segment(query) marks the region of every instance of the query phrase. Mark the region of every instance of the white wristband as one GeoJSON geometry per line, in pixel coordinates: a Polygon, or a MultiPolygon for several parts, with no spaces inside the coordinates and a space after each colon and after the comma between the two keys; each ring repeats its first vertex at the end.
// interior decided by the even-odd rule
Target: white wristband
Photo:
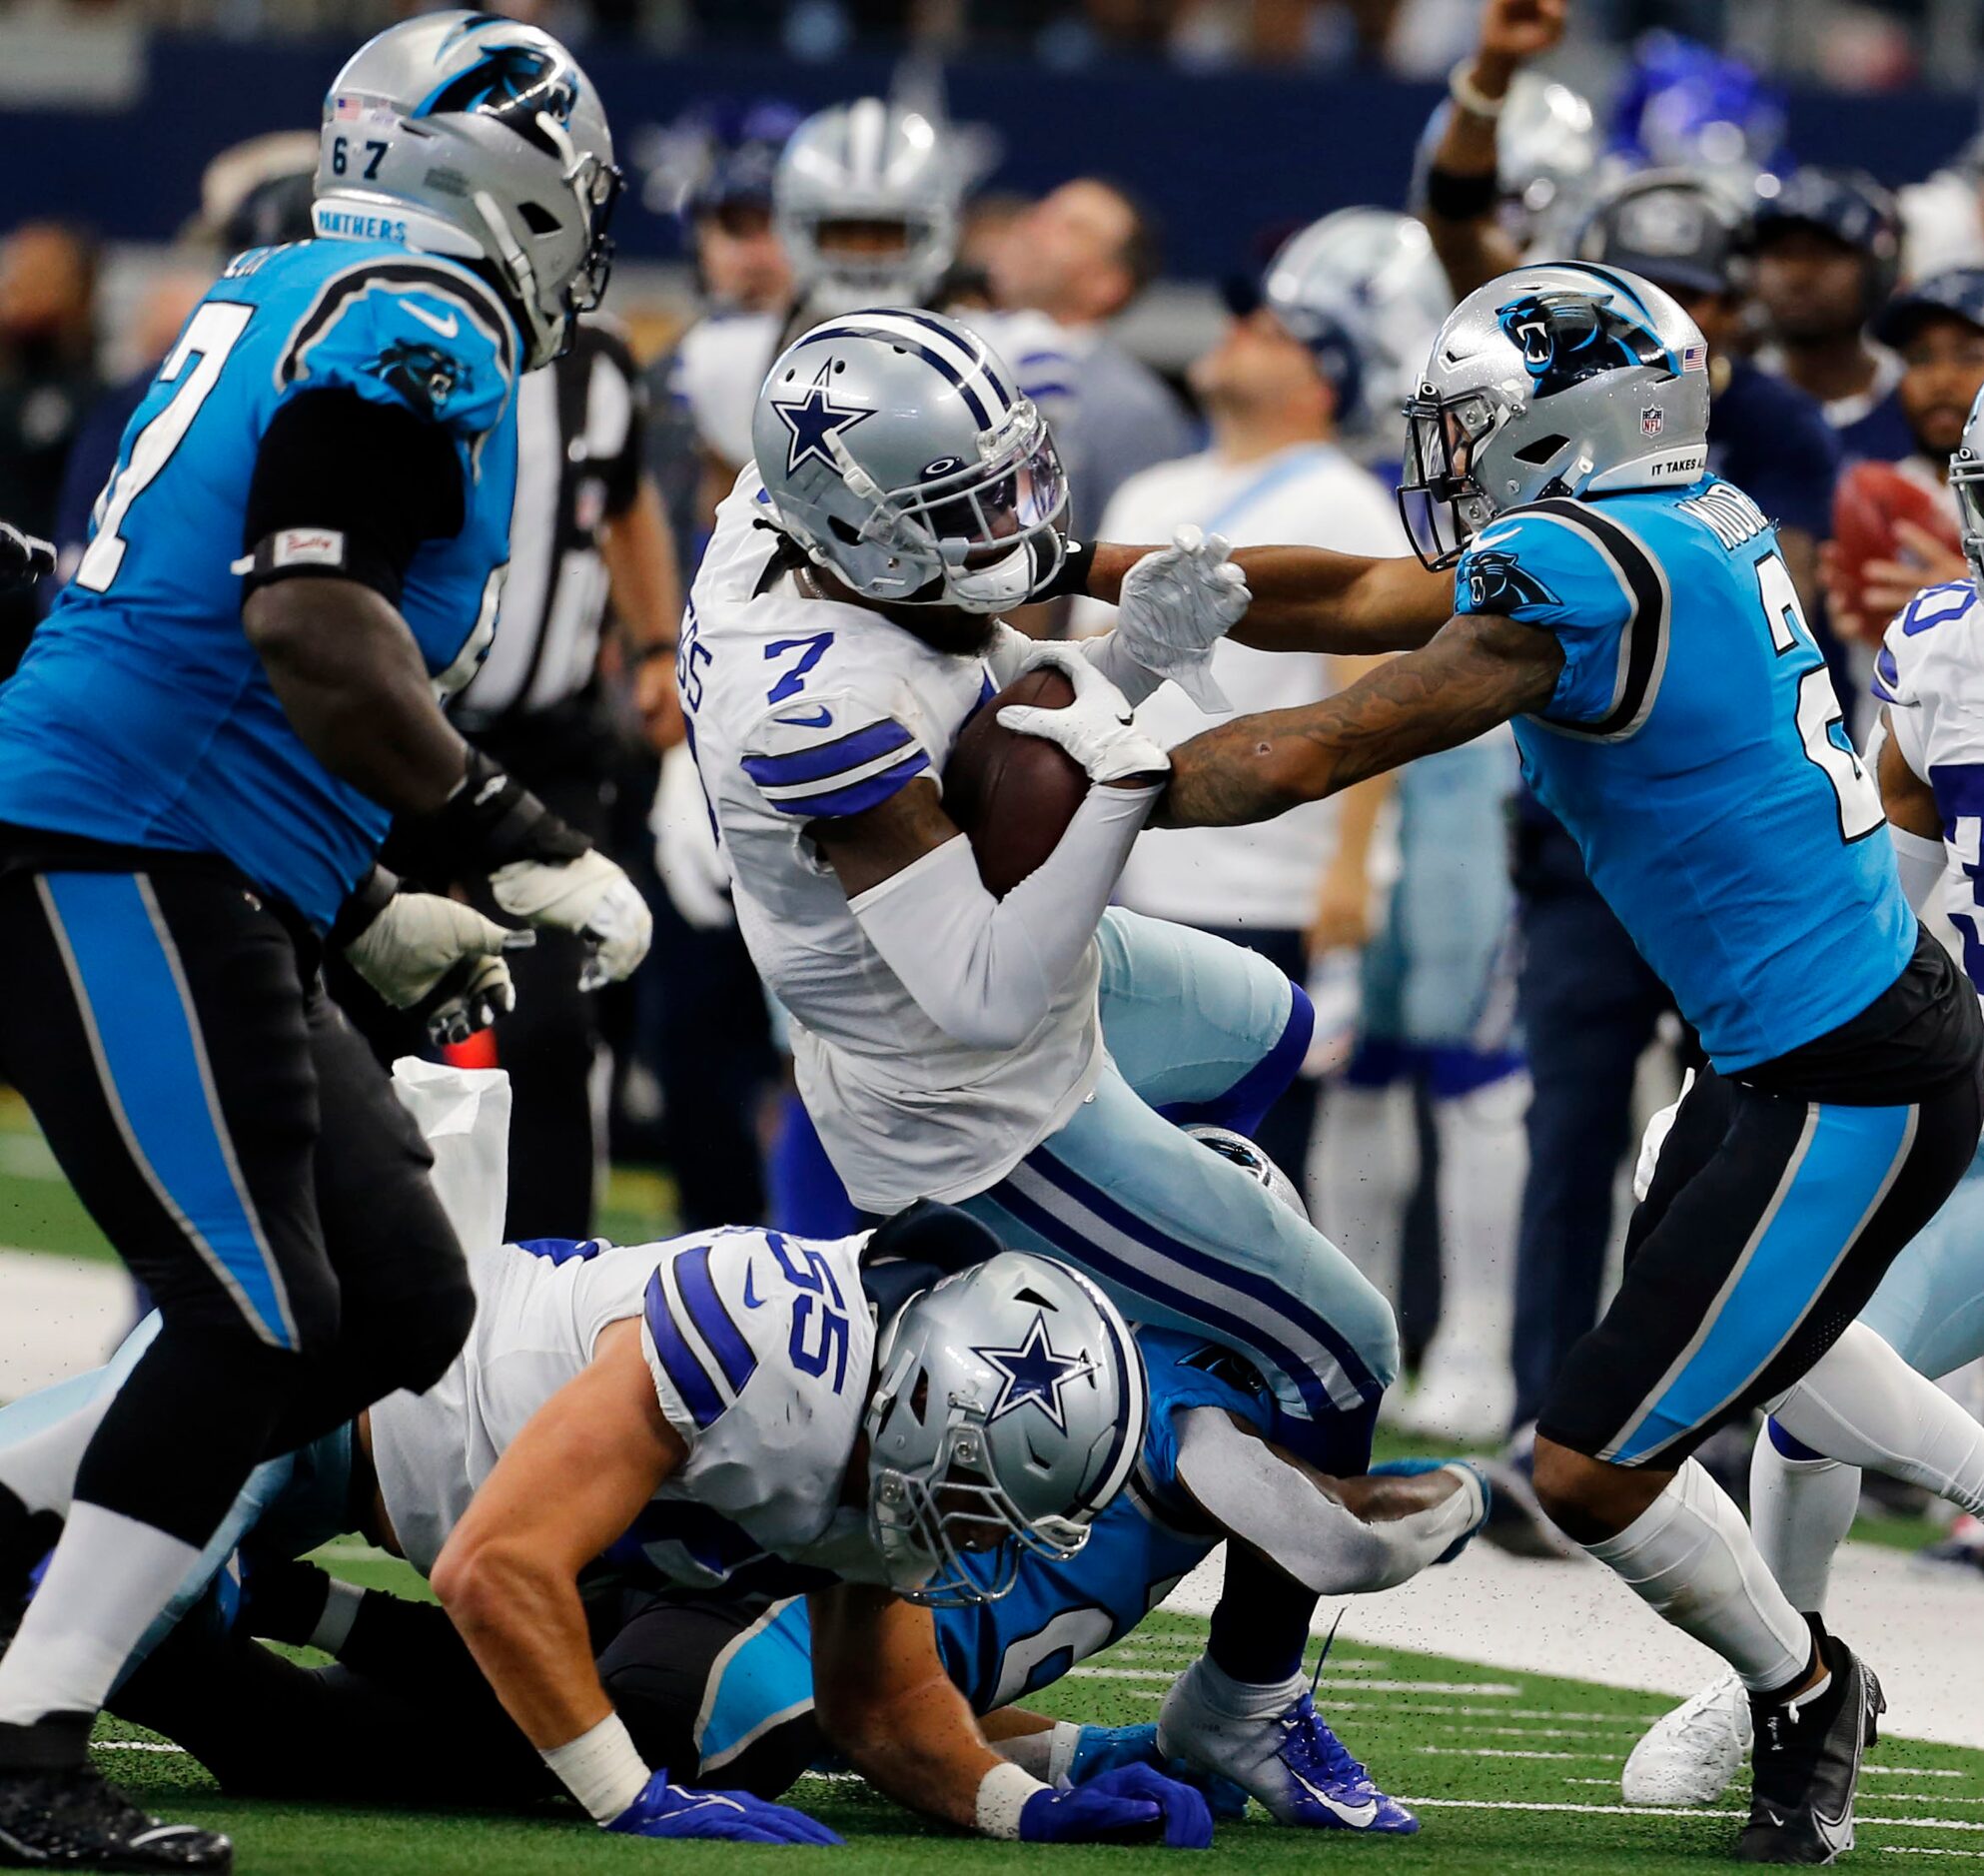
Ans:
{"type": "Polygon", "coordinates": [[[1057,1787],[1063,1785],[1080,1736],[1081,1728],[1072,1722],[1056,1722],[1036,1732],[1012,1736],[994,1743],[993,1751],[1032,1776],[1057,1787]]]}
{"type": "Polygon", "coordinates": [[[1464,112],[1490,122],[1498,120],[1504,110],[1505,98],[1491,98],[1482,91],[1474,80],[1475,59],[1471,56],[1458,62],[1450,73],[1449,92],[1454,101],[1464,112]]]}
{"type": "Polygon", "coordinates": [[[1012,1763],[1001,1763],[986,1773],[978,1789],[975,1805],[975,1827],[980,1834],[995,1839],[1013,1841],[1019,1838],[1021,1814],[1027,1802],[1037,1793],[1051,1788],[1012,1763]]]}
{"type": "Polygon", "coordinates": [[[541,1751],[540,1757],[591,1816],[602,1827],[618,1817],[639,1797],[651,1774],[617,1713],[610,1713],[595,1726],[562,1746],[541,1751]]]}

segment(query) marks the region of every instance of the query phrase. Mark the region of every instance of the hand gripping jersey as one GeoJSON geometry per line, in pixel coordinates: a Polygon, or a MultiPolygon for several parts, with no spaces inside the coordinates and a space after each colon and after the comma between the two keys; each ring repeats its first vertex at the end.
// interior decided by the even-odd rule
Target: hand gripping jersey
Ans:
{"type": "Polygon", "coordinates": [[[824,1243],[731,1227],[636,1248],[545,1240],[471,1255],[478,1310],[470,1341],[442,1381],[424,1397],[396,1394],[372,1409],[373,1456],[385,1505],[407,1557],[426,1573],[481,1483],[535,1410],[591,1361],[597,1339],[612,1323],[640,1319],[642,1348],[663,1411],[689,1455],[606,1558],[633,1576],[696,1588],[785,1593],[839,1579],[882,1580],[882,1565],[868,1538],[864,1508],[838,1504],[870,1387],[875,1333],[857,1268],[864,1237],[824,1243]]]}
{"type": "Polygon", "coordinates": [[[1961,938],[1965,972],[1984,995],[1984,939],[1980,939],[1980,907],[1984,907],[1984,855],[1979,846],[1984,827],[1984,611],[1972,582],[1967,579],[1924,588],[1889,625],[1877,657],[1872,690],[1886,705],[1892,733],[1909,768],[1932,788],[1942,821],[1947,865],[1942,887],[1942,907],[1961,938]]]}
{"type": "Polygon", "coordinates": [[[696,763],[730,870],[738,925],[764,983],[790,1013],[799,1087],[831,1158],[857,1205],[886,1214],[924,1197],[958,1201],[990,1187],[1078,1106],[1101,1066],[1097,955],[1093,945],[1032,1036],[1015,1051],[972,1048],[951,1038],[922,1011],[861,930],[838,880],[806,836],[808,822],[867,811],[919,777],[939,777],[960,727],[995,688],[982,658],[938,652],[866,607],[805,597],[791,574],[772,570],[781,537],[754,522],[766,511],[756,470],[746,469],[718,511],[716,528],[691,592],[677,665],[696,763]]]}
{"type": "Polygon", "coordinates": [[[1457,569],[1457,609],[1505,615],[1554,633],[1565,661],[1547,710],[1514,722],[1526,778],[1579,844],[1589,874],[1725,1075],[1785,1054],[1860,1014],[1894,983],[1913,952],[1917,927],[1900,888],[1876,783],[1858,759],[1769,521],[1736,486],[1707,477],[1685,490],[1623,493],[1592,501],[1549,499],[1500,515],[1474,538],[1457,569]]]}
{"type": "MultiPolygon", "coordinates": [[[[400,607],[441,690],[467,680],[494,632],[515,472],[513,394],[518,345],[513,323],[491,290],[461,266],[375,241],[320,240],[240,255],[195,311],[128,427],[79,568],[0,696],[0,820],[132,847],[218,853],[322,927],[369,866],[390,816],[322,766],[292,730],[242,625],[244,521],[260,441],[287,400],[339,388],[445,427],[464,468],[465,524],[455,537],[423,542],[407,570],[400,607]]],[[[293,539],[287,550],[308,556],[309,539],[293,539]]]]}
{"type": "MultiPolygon", "coordinates": [[[[980,1715],[1035,1693],[1133,1630],[1222,1539],[1191,1506],[1177,1480],[1177,1413],[1207,1406],[1233,1411],[1265,1433],[1271,1418],[1271,1400],[1249,1371],[1224,1350],[1189,1337],[1141,1328],[1136,1334],[1149,1380],[1152,1409],[1145,1441],[1133,1478],[1096,1519],[1084,1548],[1064,1564],[1025,1554],[1013,1590],[992,1604],[933,1610],[938,1648],[946,1673],[980,1715]]],[[[770,1722],[812,1704],[810,1630],[805,1602],[801,1598],[770,1610],[727,1659],[697,1721],[697,1741],[705,1770],[729,1757],[770,1722]]]]}

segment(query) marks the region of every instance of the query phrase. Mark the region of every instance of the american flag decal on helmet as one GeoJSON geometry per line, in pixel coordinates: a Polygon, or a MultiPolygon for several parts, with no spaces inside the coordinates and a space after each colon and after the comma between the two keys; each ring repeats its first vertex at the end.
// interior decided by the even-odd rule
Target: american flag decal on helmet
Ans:
{"type": "Polygon", "coordinates": [[[1680,357],[1680,369],[1682,373],[1701,371],[1706,370],[1707,354],[1706,343],[1698,342],[1686,346],[1682,349],[1680,357]]]}

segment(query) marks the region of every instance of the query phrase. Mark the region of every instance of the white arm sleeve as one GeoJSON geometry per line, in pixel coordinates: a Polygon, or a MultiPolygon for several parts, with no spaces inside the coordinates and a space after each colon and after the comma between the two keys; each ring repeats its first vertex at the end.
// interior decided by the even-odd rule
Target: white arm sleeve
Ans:
{"type": "Polygon", "coordinates": [[[1909,904],[1919,915],[1945,876],[1946,852],[1942,840],[1927,838],[1890,823],[1890,831],[1897,858],[1900,881],[1909,904]]]}
{"type": "Polygon", "coordinates": [[[1456,1467],[1464,1485],[1431,1508],[1397,1519],[1368,1523],[1217,1407],[1194,1407],[1181,1415],[1176,1472],[1194,1499],[1233,1536],[1246,1540],[1306,1587],[1320,1594],[1368,1593],[1403,1583],[1445,1552],[1480,1521],[1486,1509],[1478,1479],[1464,1467],[1456,1467]]]}
{"type": "Polygon", "coordinates": [[[920,1008],[948,1035],[973,1048],[1015,1048],[1037,1027],[1093,937],[1126,857],[1160,790],[1093,786],[1049,858],[1000,900],[981,883],[969,841],[960,834],[849,902],[858,923],[920,1008]]]}

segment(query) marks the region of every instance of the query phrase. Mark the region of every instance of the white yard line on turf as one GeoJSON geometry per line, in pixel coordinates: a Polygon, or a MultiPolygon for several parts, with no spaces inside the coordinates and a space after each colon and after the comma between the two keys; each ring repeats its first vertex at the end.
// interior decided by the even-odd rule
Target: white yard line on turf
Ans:
{"type": "MultiPolygon", "coordinates": [[[[1710,1819],[1721,1819],[1741,1814],[1731,1810],[1595,1804],[1547,1801],[1481,1800],[1403,1796],[1398,1801],[1411,1806],[1425,1808],[1455,1808],[1472,1810],[1710,1819]]],[[[1984,1822],[1958,1819],[1898,1818],[1861,1815],[1856,1818],[1858,1826],[1874,1828],[1898,1828],[1963,1832],[1984,1832],[1984,1822]]]]}
{"type": "Polygon", "coordinates": [[[132,1283],[119,1265],[0,1247],[0,1403],[102,1364],[135,1320],[132,1283]]]}

